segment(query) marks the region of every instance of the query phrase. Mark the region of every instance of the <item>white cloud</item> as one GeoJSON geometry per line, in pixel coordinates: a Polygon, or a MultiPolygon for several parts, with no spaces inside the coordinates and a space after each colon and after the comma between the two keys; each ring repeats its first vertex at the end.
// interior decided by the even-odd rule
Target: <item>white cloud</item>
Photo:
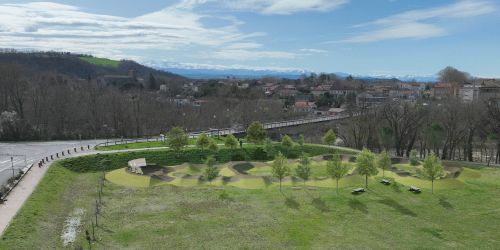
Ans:
{"type": "Polygon", "coordinates": [[[419,23],[404,23],[397,25],[391,26],[381,29],[355,36],[348,39],[344,40],[344,42],[360,43],[373,42],[384,40],[409,38],[422,39],[446,35],[446,33],[443,29],[434,25],[423,24],[419,23]]]}
{"type": "Polygon", "coordinates": [[[308,48],[304,48],[299,50],[302,52],[311,53],[316,53],[321,54],[328,53],[328,51],[320,49],[308,48]]]}
{"type": "Polygon", "coordinates": [[[190,8],[194,8],[196,5],[211,4],[220,7],[241,11],[255,11],[264,14],[273,14],[284,15],[307,11],[317,11],[324,12],[333,10],[343,5],[347,4],[350,0],[184,0],[181,4],[190,8]]]}
{"type": "Polygon", "coordinates": [[[223,49],[203,55],[200,55],[200,57],[205,57],[208,59],[214,59],[229,60],[240,61],[250,60],[273,59],[293,59],[299,57],[299,54],[283,51],[272,51],[258,50],[236,49],[223,49]]]}
{"type": "Polygon", "coordinates": [[[262,46],[262,44],[251,42],[243,42],[241,43],[234,43],[226,47],[228,49],[254,49],[261,48],[262,46]]]}
{"type": "MultiPolygon", "coordinates": [[[[7,48],[42,50],[57,50],[86,53],[113,58],[130,58],[137,55],[124,52],[132,50],[151,49],[166,51],[175,51],[194,47],[215,50],[226,47],[234,49],[258,48],[262,46],[249,39],[265,35],[261,32],[245,33],[239,30],[240,21],[234,19],[222,17],[228,24],[222,27],[214,28],[207,28],[200,20],[207,15],[197,14],[189,9],[195,4],[203,3],[203,0],[192,0],[190,4],[185,1],[156,12],[133,18],[97,14],[86,12],[74,6],[45,2],[39,2],[23,4],[0,4],[0,18],[2,22],[0,28],[0,48],[7,48]]],[[[269,52],[261,52],[271,57],[273,53],[269,52]]],[[[280,52],[275,54],[280,57],[280,52]]]]}
{"type": "Polygon", "coordinates": [[[304,69],[300,68],[287,67],[265,66],[257,66],[237,64],[225,65],[217,64],[183,63],[167,61],[162,61],[160,62],[147,62],[148,65],[160,68],[168,68],[191,69],[204,69],[227,70],[252,70],[263,71],[268,70],[284,72],[306,72],[304,69]]]}
{"type": "Polygon", "coordinates": [[[417,39],[422,39],[446,35],[448,33],[437,24],[431,24],[428,22],[435,22],[444,19],[473,17],[491,13],[496,11],[496,6],[492,3],[488,1],[461,0],[456,3],[440,7],[425,9],[408,11],[367,23],[355,25],[354,28],[376,27],[375,29],[346,39],[340,42],[351,42],[356,43],[373,42],[392,39],[412,38],[417,39]]]}

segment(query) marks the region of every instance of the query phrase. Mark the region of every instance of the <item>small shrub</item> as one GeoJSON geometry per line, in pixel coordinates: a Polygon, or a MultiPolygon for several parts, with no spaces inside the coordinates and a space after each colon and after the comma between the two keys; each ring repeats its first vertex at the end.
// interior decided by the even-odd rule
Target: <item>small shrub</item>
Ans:
{"type": "Polygon", "coordinates": [[[263,148],[259,147],[254,149],[252,156],[252,159],[262,161],[262,160],[266,160],[268,159],[268,155],[266,151],[263,148]]]}
{"type": "Polygon", "coordinates": [[[410,165],[415,166],[419,165],[419,161],[418,154],[416,150],[412,150],[410,153],[410,159],[409,157],[410,165]]]}
{"type": "Polygon", "coordinates": [[[224,189],[219,195],[219,199],[222,200],[227,201],[231,201],[234,199],[230,197],[229,193],[227,193],[224,189]]]}

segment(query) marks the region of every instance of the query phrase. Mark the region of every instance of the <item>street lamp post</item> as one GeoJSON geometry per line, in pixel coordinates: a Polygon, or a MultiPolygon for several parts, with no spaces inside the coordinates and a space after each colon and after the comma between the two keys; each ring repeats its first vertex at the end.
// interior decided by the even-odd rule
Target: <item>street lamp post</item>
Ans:
{"type": "Polygon", "coordinates": [[[11,161],[12,173],[12,177],[15,178],[15,173],[13,161],[13,157],[11,155],[11,161]]]}

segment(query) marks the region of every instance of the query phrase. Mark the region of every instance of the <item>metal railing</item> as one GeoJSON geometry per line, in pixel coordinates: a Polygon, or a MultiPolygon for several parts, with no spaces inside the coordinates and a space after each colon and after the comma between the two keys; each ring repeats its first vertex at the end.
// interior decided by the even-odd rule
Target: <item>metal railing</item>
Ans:
{"type": "MultiPolygon", "coordinates": [[[[351,115],[347,114],[340,114],[342,115],[330,116],[323,116],[317,117],[283,121],[266,123],[262,124],[264,129],[271,129],[287,127],[309,124],[338,120],[345,119],[351,117],[351,115]]],[[[165,140],[159,136],[149,136],[141,138],[113,139],[109,141],[97,144],[95,147],[105,147],[132,143],[145,142],[161,141],[165,140]]],[[[219,129],[214,129],[198,131],[193,131],[189,132],[189,138],[197,138],[200,134],[204,133],[211,136],[223,136],[231,134],[241,134],[247,131],[243,129],[231,128],[221,128],[219,129]]],[[[354,114],[353,116],[359,115],[358,114],[354,114]]]]}

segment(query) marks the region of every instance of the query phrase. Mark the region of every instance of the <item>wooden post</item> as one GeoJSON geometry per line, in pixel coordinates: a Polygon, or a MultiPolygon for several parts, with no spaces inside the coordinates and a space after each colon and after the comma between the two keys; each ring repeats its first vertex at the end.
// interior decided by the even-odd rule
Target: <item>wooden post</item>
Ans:
{"type": "Polygon", "coordinates": [[[89,233],[88,230],[85,230],[86,240],[87,240],[89,245],[89,249],[92,249],[91,244],[91,238],[89,233]]]}
{"type": "Polygon", "coordinates": [[[96,241],[94,240],[96,240],[95,235],[95,226],[93,221],[91,221],[92,229],[92,240],[96,241]]]}
{"type": "Polygon", "coordinates": [[[98,210],[99,212],[98,207],[98,201],[96,200],[95,206],[96,204],[95,211],[95,225],[98,226],[98,210]]]}

